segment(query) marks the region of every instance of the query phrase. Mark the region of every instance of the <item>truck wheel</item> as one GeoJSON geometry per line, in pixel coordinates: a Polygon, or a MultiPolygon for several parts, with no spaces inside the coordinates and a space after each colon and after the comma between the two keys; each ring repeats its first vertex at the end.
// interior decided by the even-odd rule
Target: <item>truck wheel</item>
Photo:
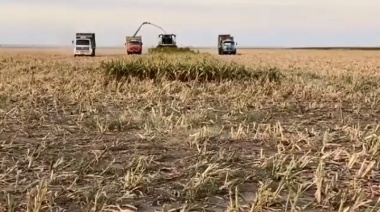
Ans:
{"type": "Polygon", "coordinates": [[[77,57],[76,53],[75,55],[74,53],[74,57],[77,57]]]}

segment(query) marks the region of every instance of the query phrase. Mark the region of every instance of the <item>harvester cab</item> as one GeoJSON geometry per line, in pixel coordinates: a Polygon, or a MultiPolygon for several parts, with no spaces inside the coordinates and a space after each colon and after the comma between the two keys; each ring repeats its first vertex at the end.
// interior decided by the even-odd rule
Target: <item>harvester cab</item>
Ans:
{"type": "Polygon", "coordinates": [[[176,39],[176,35],[174,34],[159,34],[159,40],[157,48],[158,47],[172,47],[177,48],[176,39]]]}

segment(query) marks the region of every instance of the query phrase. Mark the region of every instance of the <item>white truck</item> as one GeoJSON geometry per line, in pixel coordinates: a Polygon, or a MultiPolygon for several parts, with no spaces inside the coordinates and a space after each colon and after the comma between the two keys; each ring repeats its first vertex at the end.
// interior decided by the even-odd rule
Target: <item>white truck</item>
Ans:
{"type": "Polygon", "coordinates": [[[74,49],[74,57],[79,56],[90,56],[94,57],[96,53],[96,46],[95,33],[76,33],[76,37],[75,41],[72,41],[73,44],[75,44],[74,49]]]}

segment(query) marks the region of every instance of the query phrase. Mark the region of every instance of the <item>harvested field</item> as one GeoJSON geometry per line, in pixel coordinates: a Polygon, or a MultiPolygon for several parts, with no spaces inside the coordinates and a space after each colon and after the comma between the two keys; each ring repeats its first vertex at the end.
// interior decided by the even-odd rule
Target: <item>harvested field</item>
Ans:
{"type": "Polygon", "coordinates": [[[380,152],[380,63],[380,52],[371,51],[255,50],[242,50],[239,56],[219,56],[214,53],[125,56],[111,50],[94,58],[76,58],[62,51],[0,50],[0,210],[9,211],[170,211],[342,211],[379,211],[380,179],[379,164],[380,152]]]}

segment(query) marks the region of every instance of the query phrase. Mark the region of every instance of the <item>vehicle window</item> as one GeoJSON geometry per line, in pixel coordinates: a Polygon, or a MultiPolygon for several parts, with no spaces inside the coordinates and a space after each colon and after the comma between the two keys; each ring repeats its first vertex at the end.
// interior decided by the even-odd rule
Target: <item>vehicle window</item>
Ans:
{"type": "Polygon", "coordinates": [[[76,45],[90,45],[90,44],[89,40],[76,40],[76,45]]]}
{"type": "Polygon", "coordinates": [[[130,44],[140,44],[140,42],[138,41],[129,41],[130,44]]]}

